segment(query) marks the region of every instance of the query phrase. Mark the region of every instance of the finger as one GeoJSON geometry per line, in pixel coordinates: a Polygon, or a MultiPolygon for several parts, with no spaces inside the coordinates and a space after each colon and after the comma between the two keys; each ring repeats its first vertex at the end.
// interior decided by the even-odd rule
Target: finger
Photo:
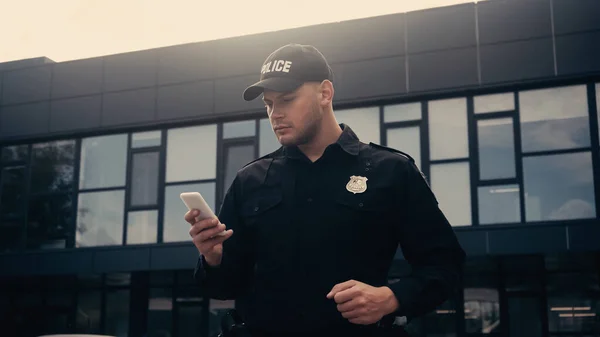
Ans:
{"type": "Polygon", "coordinates": [[[358,297],[350,300],[337,305],[337,310],[342,313],[349,312],[359,308],[362,307],[361,302],[358,297]]]}
{"type": "Polygon", "coordinates": [[[361,295],[361,290],[354,287],[348,289],[347,289],[346,289],[339,292],[334,295],[334,299],[336,303],[341,304],[349,301],[361,295]]]}
{"type": "Polygon", "coordinates": [[[221,223],[218,224],[218,225],[208,229],[206,229],[202,231],[198,234],[196,235],[198,236],[200,241],[205,241],[214,237],[226,230],[226,225],[221,223]]]}
{"type": "Polygon", "coordinates": [[[196,219],[194,218],[199,215],[199,211],[194,209],[187,212],[184,217],[185,221],[189,223],[190,225],[194,225],[195,222],[196,224],[196,219]]]}
{"type": "Polygon", "coordinates": [[[363,315],[362,311],[358,310],[354,310],[342,313],[342,316],[347,319],[349,320],[353,320],[359,318],[361,318],[363,315]]]}
{"type": "Polygon", "coordinates": [[[211,228],[217,226],[219,222],[218,219],[207,219],[199,221],[193,224],[189,231],[191,236],[194,237],[203,231],[211,228]]]}
{"type": "Polygon", "coordinates": [[[333,287],[331,291],[327,294],[327,298],[331,299],[332,298],[336,295],[335,294],[346,289],[353,287],[356,283],[356,281],[352,280],[350,280],[345,282],[337,284],[333,287]]]}
{"type": "Polygon", "coordinates": [[[374,323],[378,321],[373,321],[371,318],[363,316],[360,316],[355,318],[349,319],[350,322],[354,324],[367,325],[374,323]]]}
{"type": "Polygon", "coordinates": [[[216,236],[210,239],[204,241],[200,241],[198,236],[196,236],[193,240],[193,241],[197,247],[199,247],[201,253],[204,254],[211,251],[215,246],[222,243],[228,239],[233,235],[233,230],[229,230],[222,236],[216,236]]]}

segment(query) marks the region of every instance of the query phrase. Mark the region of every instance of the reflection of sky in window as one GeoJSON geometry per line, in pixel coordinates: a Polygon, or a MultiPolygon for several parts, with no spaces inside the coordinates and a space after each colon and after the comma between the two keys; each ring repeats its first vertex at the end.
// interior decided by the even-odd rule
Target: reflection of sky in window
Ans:
{"type": "Polygon", "coordinates": [[[524,91],[519,94],[520,104],[520,114],[522,141],[522,147],[524,152],[542,151],[586,147],[590,146],[589,123],[586,86],[571,86],[538,90],[524,91]]]}
{"type": "Polygon", "coordinates": [[[502,119],[481,120],[477,122],[478,141],[480,169],[480,180],[492,179],[511,178],[516,176],[514,149],[514,136],[512,118],[500,118],[502,119]]]}
{"type": "Polygon", "coordinates": [[[429,102],[429,126],[430,148],[430,156],[432,160],[460,158],[466,158],[469,156],[468,149],[468,136],[467,119],[466,98],[454,98],[456,99],[438,100],[429,102]]]}

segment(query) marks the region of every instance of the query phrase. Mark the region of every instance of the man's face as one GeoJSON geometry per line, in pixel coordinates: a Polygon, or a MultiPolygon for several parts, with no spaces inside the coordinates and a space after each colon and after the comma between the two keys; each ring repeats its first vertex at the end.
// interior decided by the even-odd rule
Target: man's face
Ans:
{"type": "Polygon", "coordinates": [[[319,84],[314,84],[305,84],[293,92],[285,93],[276,92],[265,90],[263,98],[272,127],[277,138],[280,143],[285,146],[302,145],[310,142],[315,136],[319,132],[322,118],[322,110],[318,102],[319,92],[319,84]]]}

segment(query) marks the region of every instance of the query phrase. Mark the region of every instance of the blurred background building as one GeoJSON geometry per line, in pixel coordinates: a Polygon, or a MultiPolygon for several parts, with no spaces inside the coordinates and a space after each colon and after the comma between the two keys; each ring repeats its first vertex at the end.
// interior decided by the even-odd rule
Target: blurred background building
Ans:
{"type": "MultiPolygon", "coordinates": [[[[365,142],[372,141],[411,153],[424,173],[468,254],[460,293],[432,313],[409,324],[414,336],[600,336],[600,225],[598,215],[600,196],[599,100],[600,91],[600,0],[494,0],[240,37],[57,63],[44,57],[0,64],[0,336],[34,336],[46,333],[100,333],[121,336],[208,336],[216,331],[219,314],[235,303],[203,299],[191,276],[198,254],[189,239],[179,192],[200,190],[216,211],[238,168],[278,147],[260,100],[245,103],[240,96],[244,87],[256,80],[263,60],[273,49],[290,42],[313,44],[331,61],[335,76],[337,120],[349,124],[365,142]]],[[[390,274],[391,282],[409,271],[400,251],[390,274]]]]}

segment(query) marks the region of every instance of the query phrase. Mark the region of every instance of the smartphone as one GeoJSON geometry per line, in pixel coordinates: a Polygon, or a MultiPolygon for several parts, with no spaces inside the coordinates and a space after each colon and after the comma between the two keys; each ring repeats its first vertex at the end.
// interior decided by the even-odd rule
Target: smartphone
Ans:
{"type": "MultiPolygon", "coordinates": [[[[180,194],[180,197],[183,202],[190,211],[196,209],[200,211],[198,218],[198,220],[202,220],[210,218],[216,218],[216,217],[212,210],[200,193],[196,192],[185,192],[180,194]]],[[[226,235],[226,230],[216,235],[226,235]]]]}

